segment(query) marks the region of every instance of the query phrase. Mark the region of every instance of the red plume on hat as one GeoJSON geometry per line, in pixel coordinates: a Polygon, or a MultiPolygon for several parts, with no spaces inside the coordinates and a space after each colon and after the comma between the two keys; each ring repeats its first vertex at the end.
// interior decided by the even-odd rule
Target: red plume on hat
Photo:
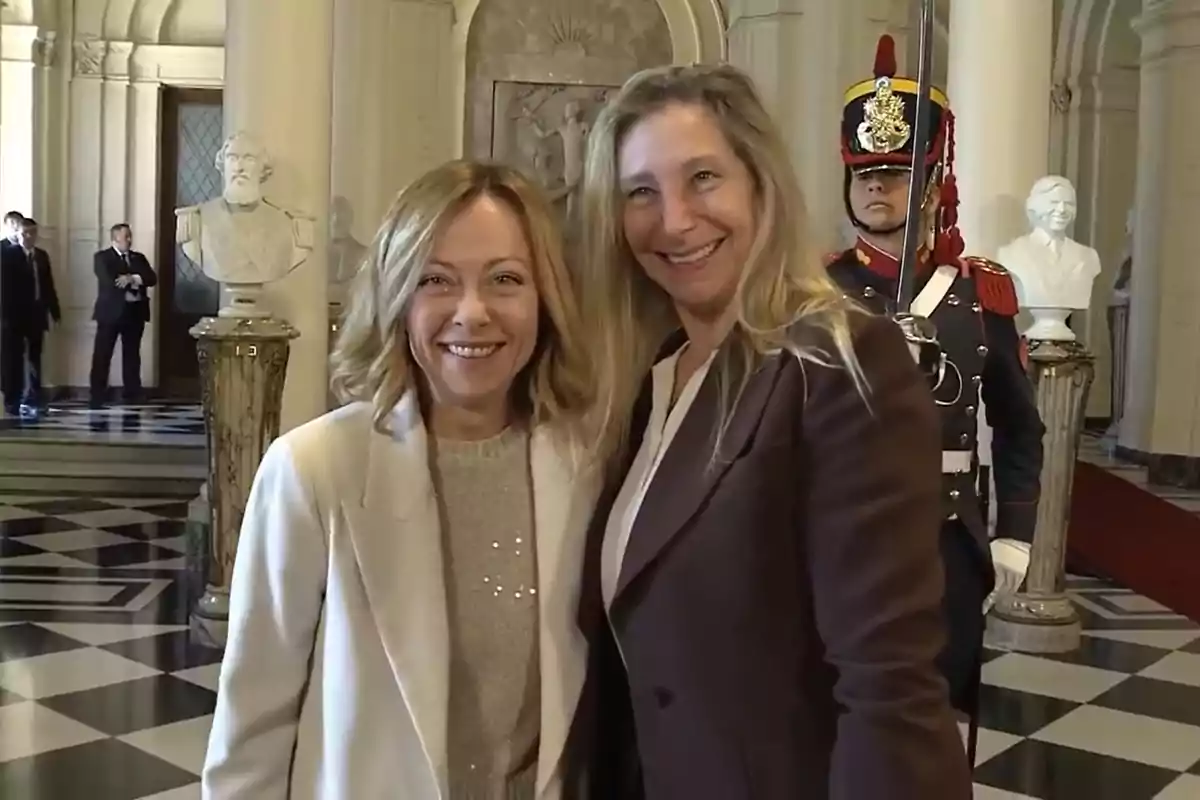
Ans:
{"type": "Polygon", "coordinates": [[[897,66],[895,42],[892,36],[884,33],[878,40],[875,58],[874,75],[876,79],[885,77],[890,78],[895,77],[898,68],[897,66]]]}

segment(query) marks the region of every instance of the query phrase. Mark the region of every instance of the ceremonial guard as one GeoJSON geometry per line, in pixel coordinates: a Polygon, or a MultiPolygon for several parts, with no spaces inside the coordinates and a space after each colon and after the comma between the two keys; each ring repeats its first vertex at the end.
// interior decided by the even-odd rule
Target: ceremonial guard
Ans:
{"type": "MultiPolygon", "coordinates": [[[[1024,365],[1024,348],[1015,325],[1017,298],[1012,278],[1002,266],[986,259],[962,256],[962,241],[956,225],[957,199],[953,170],[953,116],[942,90],[929,90],[931,118],[925,157],[926,187],[911,314],[931,320],[946,361],[933,394],[942,412],[945,509],[941,546],[945,564],[948,643],[940,662],[950,686],[952,703],[975,722],[985,614],[994,592],[1015,592],[1025,577],[1034,530],[1042,461],[1043,427],[1024,365]],[[995,487],[995,529],[990,532],[980,469],[991,461],[995,487]],[[979,440],[990,425],[991,453],[979,440]]],[[[874,77],[851,86],[846,92],[841,136],[847,213],[860,234],[854,248],[829,257],[828,272],[845,291],[876,313],[893,313],[905,229],[919,90],[917,81],[897,76],[893,39],[885,35],[878,44],[874,77]]]]}

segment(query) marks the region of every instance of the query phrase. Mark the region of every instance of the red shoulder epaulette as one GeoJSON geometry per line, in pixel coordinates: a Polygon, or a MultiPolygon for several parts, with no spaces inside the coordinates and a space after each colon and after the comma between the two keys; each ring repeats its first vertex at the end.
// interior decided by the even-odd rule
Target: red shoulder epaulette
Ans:
{"type": "Polygon", "coordinates": [[[1019,307],[1015,285],[1012,277],[1008,270],[998,263],[985,258],[974,256],[962,256],[963,273],[974,276],[978,300],[983,309],[1002,316],[1016,316],[1019,307]]]}

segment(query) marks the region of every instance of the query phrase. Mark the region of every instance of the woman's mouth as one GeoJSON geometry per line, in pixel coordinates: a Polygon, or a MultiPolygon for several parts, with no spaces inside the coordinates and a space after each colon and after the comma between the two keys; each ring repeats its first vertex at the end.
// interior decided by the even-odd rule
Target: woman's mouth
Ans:
{"type": "Polygon", "coordinates": [[[674,267],[693,268],[702,265],[726,240],[723,238],[697,248],[686,251],[679,251],[671,253],[659,251],[658,256],[674,267]]]}
{"type": "Polygon", "coordinates": [[[499,350],[502,344],[447,344],[441,345],[445,350],[456,357],[466,359],[480,359],[489,357],[499,350]]]}

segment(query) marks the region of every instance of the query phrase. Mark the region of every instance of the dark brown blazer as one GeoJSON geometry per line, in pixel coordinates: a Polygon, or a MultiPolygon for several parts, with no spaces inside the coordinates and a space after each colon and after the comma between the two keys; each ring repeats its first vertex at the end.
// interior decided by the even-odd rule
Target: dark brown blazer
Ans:
{"type": "MultiPolygon", "coordinates": [[[[599,582],[601,541],[618,480],[608,489],[591,527],[580,612],[593,649],[572,746],[575,765],[588,774],[591,800],[965,800],[971,796],[969,771],[943,680],[934,665],[944,638],[942,608],[943,577],[938,547],[941,483],[938,414],[895,325],[883,319],[854,315],[856,348],[869,389],[864,401],[846,370],[774,355],[752,376],[732,416],[718,459],[711,468],[718,399],[715,377],[710,373],[658,470],[631,534],[610,614],[605,615],[599,582]]],[[[636,453],[650,408],[647,382],[635,418],[630,458],[636,453]]],[[[796,340],[834,352],[827,334],[800,324],[796,340]]]]}

